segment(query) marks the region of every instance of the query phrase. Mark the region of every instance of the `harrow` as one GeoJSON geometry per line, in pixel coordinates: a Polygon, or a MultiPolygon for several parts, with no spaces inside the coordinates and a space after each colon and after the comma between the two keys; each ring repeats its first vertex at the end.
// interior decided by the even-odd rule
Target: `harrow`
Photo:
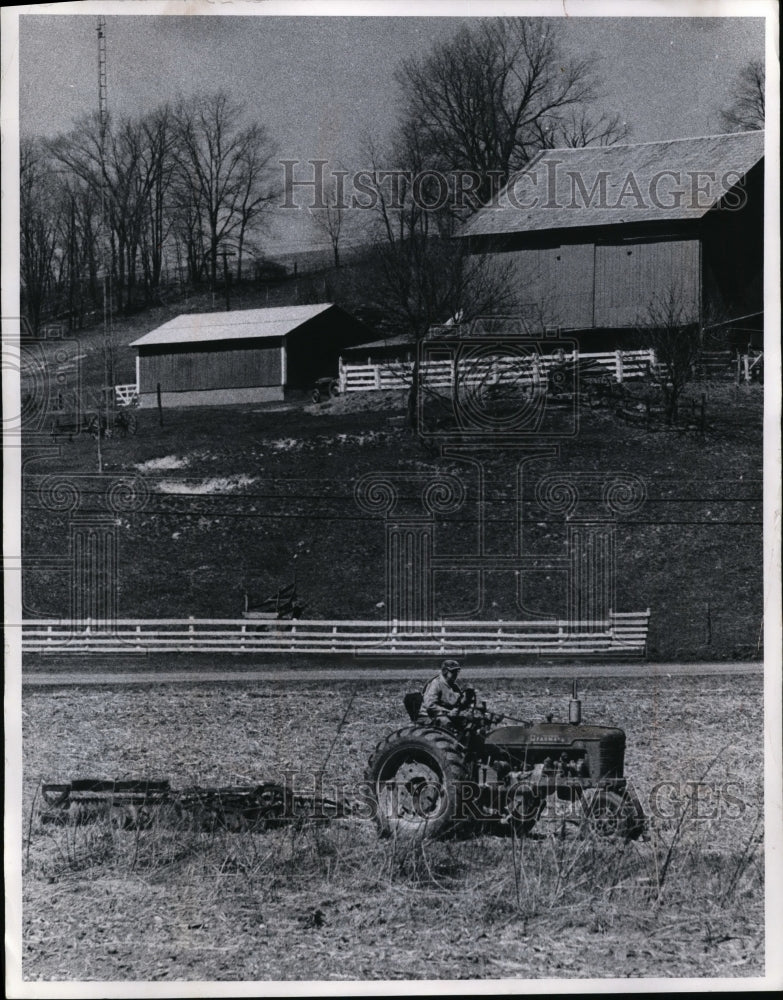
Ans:
{"type": "Polygon", "coordinates": [[[326,821],[351,814],[348,803],[315,794],[295,793],[289,785],[271,782],[250,786],[203,787],[194,786],[180,790],[173,789],[167,780],[105,780],[87,778],[64,783],[44,782],[41,787],[42,803],[38,814],[41,822],[78,825],[108,818],[116,827],[124,829],[143,829],[158,823],[181,824],[185,822],[202,829],[224,829],[237,832],[246,830],[259,831],[290,823],[309,821],[326,821]]]}

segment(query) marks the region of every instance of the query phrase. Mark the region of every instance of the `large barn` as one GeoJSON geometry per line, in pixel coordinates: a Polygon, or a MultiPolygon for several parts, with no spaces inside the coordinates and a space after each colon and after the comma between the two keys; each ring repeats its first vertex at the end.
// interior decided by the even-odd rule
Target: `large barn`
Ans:
{"type": "Polygon", "coordinates": [[[372,331],[340,307],[329,303],[226,312],[181,315],[131,343],[137,350],[137,385],[140,407],[156,406],[158,391],[164,406],[223,405],[227,404],[281,400],[288,390],[309,389],[318,378],[337,375],[338,359],[342,348],[367,340],[372,331]]]}
{"type": "Polygon", "coordinates": [[[675,291],[688,320],[706,325],[719,322],[747,344],[752,332],[763,330],[763,177],[764,131],[618,146],[544,150],[523,171],[515,175],[494,202],[477,212],[461,232],[472,252],[489,255],[513,289],[516,308],[536,326],[548,326],[578,333],[581,342],[598,347],[623,347],[629,332],[642,327],[651,303],[675,291]]]}

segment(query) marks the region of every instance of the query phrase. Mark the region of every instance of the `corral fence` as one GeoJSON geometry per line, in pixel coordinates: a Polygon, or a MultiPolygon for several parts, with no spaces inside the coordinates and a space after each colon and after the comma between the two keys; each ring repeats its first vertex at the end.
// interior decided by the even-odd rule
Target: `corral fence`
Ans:
{"type": "MultiPolygon", "coordinates": [[[[511,356],[485,359],[444,360],[421,362],[420,377],[426,387],[433,390],[452,390],[457,378],[461,384],[495,384],[512,383],[523,377],[542,377],[553,367],[567,364],[579,371],[581,365],[593,374],[601,371],[619,384],[644,378],[659,370],[654,348],[634,351],[588,352],[571,352],[564,355],[547,355],[531,356],[529,360],[511,356]]],[[[340,393],[408,388],[412,382],[413,361],[390,360],[376,362],[356,363],[339,358],[338,381],[340,393]]],[[[736,355],[730,351],[701,352],[694,366],[694,377],[701,381],[721,380],[735,378],[737,382],[750,382],[760,378],[763,366],[763,353],[736,355]]]]}
{"type": "Polygon", "coordinates": [[[22,626],[22,648],[25,653],[83,654],[88,653],[308,653],[358,655],[526,654],[538,656],[618,655],[631,658],[645,655],[650,610],[634,613],[611,613],[608,619],[599,621],[486,621],[390,622],[374,620],[279,620],[262,622],[245,619],[118,619],[114,621],[85,621],[45,620],[25,621],[22,626]]]}
{"type": "Polygon", "coordinates": [[[731,379],[735,377],[737,370],[737,364],[734,353],[727,351],[700,351],[694,366],[694,379],[701,381],[731,379]]]}
{"type": "Polygon", "coordinates": [[[127,407],[135,405],[138,400],[138,389],[136,383],[130,384],[120,384],[113,387],[115,400],[117,407],[127,407]]]}
{"type": "MultiPolygon", "coordinates": [[[[637,351],[619,351],[591,353],[571,352],[547,355],[531,355],[530,360],[512,356],[487,359],[444,360],[421,362],[420,375],[425,385],[431,389],[452,389],[456,378],[463,384],[492,384],[513,383],[521,377],[545,375],[551,368],[563,365],[576,366],[583,362],[602,369],[619,383],[645,377],[656,364],[655,352],[651,348],[637,351]]],[[[346,362],[340,357],[338,375],[340,393],[405,388],[412,383],[413,361],[388,361],[374,363],[358,363],[346,362]]]]}

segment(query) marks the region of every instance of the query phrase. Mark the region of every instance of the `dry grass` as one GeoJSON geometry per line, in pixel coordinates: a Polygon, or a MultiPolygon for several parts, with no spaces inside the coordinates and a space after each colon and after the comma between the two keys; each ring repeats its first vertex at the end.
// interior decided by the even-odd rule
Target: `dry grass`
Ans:
{"type": "MultiPolygon", "coordinates": [[[[168,776],[174,787],[280,778],[283,766],[311,773],[319,769],[333,740],[325,782],[358,781],[371,748],[401,714],[399,683],[361,684],[348,719],[338,728],[356,685],[276,685],[264,699],[250,698],[248,686],[107,691],[32,692],[25,697],[25,815],[31,822],[25,850],[25,974],[32,979],[329,979],[751,976],[763,971],[763,859],[761,841],[761,678],[736,676],[705,689],[697,680],[592,681],[584,702],[590,721],[617,722],[629,732],[628,771],[648,811],[662,787],[648,839],[619,845],[581,836],[561,809],[549,809],[529,839],[486,834],[417,846],[378,838],[372,822],[348,818],[323,825],[309,822],[259,833],[206,830],[164,814],[146,830],[118,829],[106,818],[80,826],[41,824],[33,817],[37,779],[85,776],[168,776]],[[741,800],[742,809],[716,797],[726,788],[741,800]],[[107,720],[125,719],[121,730],[107,720]]],[[[526,716],[558,708],[561,680],[544,678],[523,700],[526,716]]],[[[519,715],[522,692],[499,680],[482,693],[495,708],[519,715]]]]}
{"type": "MultiPolygon", "coordinates": [[[[378,840],[369,822],[336,821],[327,829],[311,823],[266,834],[208,833],[158,826],[142,831],[118,831],[106,821],[49,831],[33,854],[27,877],[47,885],[49,895],[67,895],[70,925],[93,928],[96,895],[109,893],[108,913],[126,910],[130,898],[144,886],[145,908],[164,906],[169,918],[192,932],[208,928],[211,947],[229,947],[228,942],[244,942],[245,951],[226,979],[257,978],[253,928],[262,925],[276,952],[276,961],[259,978],[364,978],[360,960],[382,931],[389,930],[393,964],[378,963],[369,978],[393,978],[395,968],[407,977],[474,975],[468,955],[483,955],[483,975],[674,976],[688,974],[751,975],[760,971],[763,957],[761,844],[757,829],[751,830],[742,849],[714,853],[696,844],[692,821],[653,834],[651,841],[609,845],[594,838],[545,831],[533,839],[485,836],[459,841],[415,845],[378,840]],[[551,966],[545,971],[531,962],[526,943],[551,942],[551,966]],[[428,956],[439,951],[444,938],[459,945],[454,965],[439,959],[431,966],[428,956]],[[576,969],[561,964],[569,953],[582,956],[576,969]]],[[[193,935],[182,935],[167,978],[213,978],[193,935]]],[[[134,977],[149,977],[147,913],[138,913],[133,959],[134,977]]],[[[27,967],[34,978],[53,966],[39,959],[27,967]]],[[[108,979],[112,952],[101,963],[108,979]]],[[[58,975],[69,975],[61,963],[58,975]]]]}

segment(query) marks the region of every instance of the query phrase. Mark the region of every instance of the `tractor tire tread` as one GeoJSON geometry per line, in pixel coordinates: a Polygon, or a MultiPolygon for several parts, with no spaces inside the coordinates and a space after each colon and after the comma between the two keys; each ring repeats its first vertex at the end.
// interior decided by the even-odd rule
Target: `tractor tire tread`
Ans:
{"type": "MultiPolygon", "coordinates": [[[[365,779],[370,786],[374,787],[386,759],[388,755],[402,748],[409,742],[429,749],[440,757],[446,784],[451,786],[469,780],[470,776],[468,767],[465,760],[465,752],[456,737],[430,726],[415,724],[397,729],[379,742],[370,758],[365,774],[365,779]]],[[[447,814],[423,835],[434,838],[452,832],[458,824],[458,820],[447,814]]],[[[389,834],[391,825],[387,817],[382,817],[379,809],[376,820],[382,834],[389,834]]]]}

